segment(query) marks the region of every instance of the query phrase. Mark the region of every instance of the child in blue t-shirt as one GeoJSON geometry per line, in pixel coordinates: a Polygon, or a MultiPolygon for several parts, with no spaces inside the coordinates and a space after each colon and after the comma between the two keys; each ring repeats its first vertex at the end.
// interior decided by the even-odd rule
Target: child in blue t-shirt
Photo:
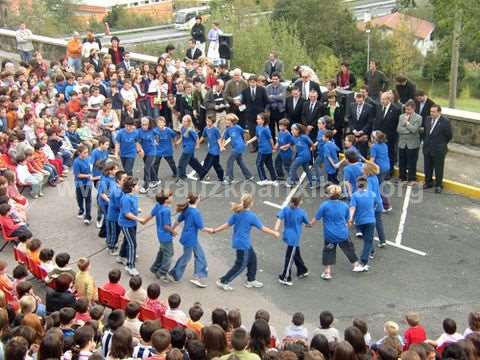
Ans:
{"type": "MultiPolygon", "coordinates": [[[[173,158],[173,145],[178,136],[176,132],[170,128],[166,126],[166,119],[163,117],[159,117],[158,122],[158,128],[154,129],[156,140],[156,149],[154,165],[154,173],[158,176],[161,160],[163,157],[166,160],[172,172],[172,175],[175,179],[177,176],[177,168],[175,162],[173,158]]],[[[155,186],[157,186],[161,183],[160,178],[155,186]]]]}
{"type": "Polygon", "coordinates": [[[195,172],[201,177],[203,177],[203,168],[199,161],[195,158],[195,149],[199,147],[198,140],[198,135],[193,125],[192,119],[190,115],[185,115],[182,120],[181,133],[181,137],[176,144],[178,145],[182,144],[182,153],[179,159],[178,164],[178,175],[180,180],[182,181],[187,179],[187,172],[186,174],[187,165],[190,165],[195,172]]]}
{"type": "Polygon", "coordinates": [[[93,184],[92,181],[92,165],[89,156],[89,151],[87,146],[80,144],[77,149],[77,156],[73,162],[72,166],[73,170],[76,193],[76,198],[79,209],[77,217],[84,220],[85,225],[89,225],[91,222],[91,213],[92,191],[93,184]]]}
{"type": "Polygon", "coordinates": [[[336,144],[333,139],[334,135],[333,131],[327,130],[323,136],[324,144],[324,168],[327,175],[327,179],[329,183],[339,184],[337,176],[338,168],[341,162],[339,162],[338,153],[340,150],[336,144]]]}
{"type": "Polygon", "coordinates": [[[218,180],[222,182],[224,181],[224,171],[220,163],[220,154],[221,134],[218,128],[214,124],[214,120],[212,116],[208,116],[206,120],[206,127],[204,128],[200,142],[203,142],[206,138],[208,145],[208,151],[203,163],[203,177],[200,178],[201,181],[206,176],[211,168],[212,167],[214,168],[217,175],[218,180]]]}
{"type": "Polygon", "coordinates": [[[239,119],[235,114],[231,113],[226,115],[226,129],[222,140],[221,149],[223,151],[225,150],[226,140],[230,138],[232,149],[227,162],[226,177],[224,181],[224,184],[228,185],[232,183],[234,179],[234,171],[233,166],[236,161],[242,173],[246,180],[252,180],[253,176],[243,161],[243,154],[246,149],[246,144],[244,138],[245,130],[240,126],[238,124],[239,119]]]}
{"type": "Polygon", "coordinates": [[[290,168],[289,175],[286,185],[288,187],[293,187],[299,180],[297,172],[299,167],[302,167],[305,172],[311,188],[313,187],[313,179],[311,171],[309,166],[311,159],[311,148],[313,144],[309,136],[305,135],[306,130],[304,126],[297,123],[292,125],[292,134],[294,138],[296,150],[296,156],[290,168]]]}
{"type": "Polygon", "coordinates": [[[141,158],[143,155],[144,167],[144,182],[143,187],[140,188],[139,192],[143,194],[147,193],[149,189],[152,189],[159,185],[158,182],[158,176],[154,169],[154,165],[156,152],[155,126],[155,122],[151,119],[147,117],[143,117],[141,120],[141,127],[138,131],[138,143],[141,149],[140,154],[141,158]]]}
{"type": "Polygon", "coordinates": [[[316,185],[319,187],[321,184],[322,173],[321,169],[324,163],[325,155],[325,147],[324,149],[325,142],[323,137],[327,129],[326,129],[328,117],[326,116],[319,119],[318,118],[317,125],[318,128],[316,141],[313,145],[316,150],[315,155],[315,160],[313,163],[313,168],[315,176],[316,185]]]}
{"type": "Polygon", "coordinates": [[[247,268],[247,280],[244,285],[247,288],[262,288],[264,284],[256,280],[257,262],[256,254],[252,246],[251,237],[251,228],[255,227],[263,232],[274,236],[278,239],[280,237],[279,233],[268,227],[264,226],[254,211],[250,211],[253,204],[253,196],[249,193],[242,195],[240,202],[232,204],[232,210],[234,213],[225,224],[213,229],[213,233],[219,232],[233,226],[232,246],[236,253],[236,259],[234,264],[230,270],[223,276],[217,280],[216,285],[226,291],[234,290],[230,283],[247,268]]]}
{"type": "Polygon", "coordinates": [[[110,255],[114,256],[118,256],[118,250],[117,245],[119,236],[121,229],[118,223],[119,214],[120,210],[120,201],[123,194],[121,189],[123,185],[123,183],[127,176],[125,170],[118,170],[115,174],[114,180],[111,184],[111,188],[110,188],[108,205],[106,215],[105,213],[106,231],[106,242],[108,249],[110,255]]]}
{"type": "Polygon", "coordinates": [[[125,128],[118,130],[115,140],[115,157],[120,158],[123,168],[126,172],[128,176],[132,176],[136,155],[137,157],[137,152],[142,151],[138,144],[138,131],[135,126],[133,119],[127,119],[125,122],[125,128]]]}
{"type": "MultiPolygon", "coordinates": [[[[111,190],[115,181],[115,174],[118,170],[118,166],[113,162],[107,162],[104,160],[102,160],[103,175],[101,176],[97,191],[97,205],[99,210],[105,217],[108,211],[109,198],[111,190]]],[[[103,237],[106,237],[106,223],[105,218],[100,220],[100,224],[97,224],[97,227],[101,228],[100,234],[103,234],[103,237]]]]}
{"type": "Polygon", "coordinates": [[[282,284],[288,286],[293,286],[291,273],[292,273],[293,264],[295,264],[297,271],[297,276],[300,278],[304,278],[309,275],[308,270],[301,256],[300,249],[300,239],[302,234],[303,226],[309,224],[306,212],[299,207],[302,198],[293,196],[291,200],[289,206],[282,208],[277,214],[277,221],[275,225],[275,231],[279,232],[282,220],[284,224],[283,235],[283,240],[287,246],[286,250],[283,270],[277,280],[282,284]]]}
{"type": "Polygon", "coordinates": [[[137,179],[130,176],[129,175],[124,181],[122,188],[123,195],[120,200],[120,209],[118,221],[124,236],[124,242],[120,252],[118,261],[126,266],[125,269],[131,276],[139,275],[139,273],[135,267],[137,242],[136,243],[137,223],[141,223],[145,220],[137,216],[139,215],[138,194],[137,196],[138,189],[137,179]]]}
{"type": "Polygon", "coordinates": [[[92,177],[93,183],[95,188],[98,188],[98,182],[99,182],[103,172],[104,171],[97,166],[100,161],[108,159],[108,150],[110,145],[110,141],[107,137],[101,136],[98,140],[98,145],[92,152],[90,156],[91,161],[92,165],[92,177]]]}
{"type": "Polygon", "coordinates": [[[364,159],[361,154],[357,147],[355,146],[356,140],[355,136],[351,134],[350,134],[345,137],[344,143],[344,147],[343,151],[345,155],[348,152],[354,152],[357,156],[359,160],[359,161],[363,161],[364,159]]]}
{"type": "Polygon", "coordinates": [[[281,119],[279,122],[279,127],[278,140],[276,145],[276,149],[278,153],[275,159],[275,168],[277,175],[277,180],[285,180],[285,173],[288,175],[292,161],[293,155],[292,149],[294,145],[294,141],[293,137],[288,130],[289,124],[289,119],[281,119]]]}
{"type": "Polygon", "coordinates": [[[356,152],[352,150],[348,150],[345,154],[345,159],[347,163],[343,170],[343,176],[346,188],[345,193],[349,199],[356,190],[357,182],[357,178],[363,175],[363,164],[359,160],[358,156],[356,152]]]}
{"type": "Polygon", "coordinates": [[[278,184],[275,171],[273,164],[273,160],[272,156],[274,144],[269,124],[269,116],[265,113],[261,113],[257,115],[256,123],[257,121],[256,132],[256,139],[258,146],[258,150],[256,162],[257,171],[260,179],[257,184],[261,186],[268,185],[272,185],[277,186],[278,184]],[[265,164],[271,176],[271,181],[267,180],[264,166],[265,164]]]}
{"type": "Polygon", "coordinates": [[[177,204],[176,211],[179,214],[173,226],[174,231],[178,225],[183,222],[183,228],[179,240],[183,247],[183,253],[177,261],[175,265],[167,275],[168,279],[173,282],[180,281],[193,254],[194,258],[194,271],[193,278],[189,281],[198,287],[203,288],[207,287],[203,280],[208,276],[208,267],[206,258],[202,247],[198,238],[198,231],[202,231],[212,233],[212,229],[204,226],[203,218],[197,207],[200,200],[199,196],[189,192],[186,203],[177,204]]]}
{"type": "MultiPolygon", "coordinates": [[[[388,148],[386,141],[386,137],[384,133],[378,130],[373,132],[371,136],[373,144],[370,149],[370,160],[376,164],[379,168],[379,172],[377,176],[380,186],[389,174],[390,176],[391,168],[391,162],[389,157],[388,148]]],[[[382,194],[381,194],[383,205],[386,211],[391,211],[392,209],[388,197],[382,194]]]]}
{"type": "Polygon", "coordinates": [[[170,268],[172,259],[174,252],[173,243],[173,239],[176,234],[171,222],[171,213],[170,206],[172,202],[172,192],[162,189],[156,195],[156,200],[157,202],[151,211],[150,215],[145,218],[144,225],[153,218],[155,217],[156,222],[157,238],[160,244],[159,250],[153,264],[151,265],[150,270],[157,278],[165,282],[168,282],[167,274],[170,268]]]}

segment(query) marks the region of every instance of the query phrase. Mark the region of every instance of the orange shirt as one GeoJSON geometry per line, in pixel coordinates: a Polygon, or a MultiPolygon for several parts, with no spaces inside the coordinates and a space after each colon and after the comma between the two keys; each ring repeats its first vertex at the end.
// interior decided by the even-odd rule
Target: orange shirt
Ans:
{"type": "Polygon", "coordinates": [[[67,56],[73,58],[80,58],[81,56],[82,44],[80,40],[79,40],[72,39],[68,41],[67,46],[67,56]]]}
{"type": "Polygon", "coordinates": [[[35,264],[40,265],[41,262],[39,258],[40,250],[39,248],[38,250],[34,251],[27,250],[27,255],[35,264]]]}
{"type": "Polygon", "coordinates": [[[190,319],[189,319],[186,324],[186,327],[192,330],[201,338],[201,331],[204,326],[200,321],[197,321],[195,322],[190,319]]]}

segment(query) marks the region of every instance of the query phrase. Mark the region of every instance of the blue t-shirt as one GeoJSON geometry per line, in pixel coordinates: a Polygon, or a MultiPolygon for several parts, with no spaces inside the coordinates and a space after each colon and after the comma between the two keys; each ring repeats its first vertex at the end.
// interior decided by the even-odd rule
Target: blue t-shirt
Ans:
{"type": "Polygon", "coordinates": [[[350,207],[354,207],[355,209],[354,221],[356,225],[371,224],[375,224],[375,208],[379,205],[375,193],[369,190],[360,190],[353,193],[350,203],[350,207]]]}
{"type": "Polygon", "coordinates": [[[98,162],[104,160],[108,159],[108,151],[106,150],[104,151],[97,148],[92,151],[92,152],[90,156],[90,160],[93,167],[93,171],[92,174],[94,177],[98,177],[102,175],[102,170],[101,170],[96,166],[98,162]]]}
{"type": "Polygon", "coordinates": [[[308,223],[308,219],[305,210],[299,208],[285,207],[277,213],[277,218],[284,220],[283,240],[287,245],[292,246],[299,246],[300,238],[302,233],[303,225],[308,223]]]}
{"type": "Polygon", "coordinates": [[[116,180],[112,177],[108,176],[102,176],[100,180],[97,192],[97,201],[99,206],[105,211],[107,208],[109,203],[99,195],[104,194],[108,196],[109,196],[111,189],[112,188],[115,181],[116,180]]]}
{"type": "Polygon", "coordinates": [[[156,149],[156,156],[173,156],[173,150],[172,141],[177,137],[177,133],[170,128],[166,127],[164,129],[156,128],[154,131],[156,135],[157,144],[156,149]]]}
{"type": "Polygon", "coordinates": [[[311,153],[310,148],[312,144],[313,144],[311,139],[306,135],[303,134],[295,138],[296,153],[296,157],[300,159],[304,162],[309,162],[311,159],[311,153]]]}
{"type": "Polygon", "coordinates": [[[348,152],[352,152],[356,154],[357,156],[358,161],[363,161],[360,151],[353,145],[349,148],[344,148],[344,154],[346,154],[348,152]]]}
{"type": "Polygon", "coordinates": [[[234,214],[228,219],[228,224],[233,227],[232,248],[239,250],[249,250],[251,247],[251,238],[250,234],[252,226],[256,227],[257,229],[261,229],[263,226],[260,220],[255,213],[250,210],[245,210],[234,214]]]}
{"type": "Polygon", "coordinates": [[[202,216],[197,208],[189,207],[177,216],[177,222],[184,222],[182,232],[179,240],[182,245],[186,247],[191,247],[196,245],[198,241],[198,231],[204,229],[204,224],[202,216]]]}
{"type": "Polygon", "coordinates": [[[316,141],[317,141],[316,154],[317,158],[320,158],[323,162],[324,157],[325,149],[324,151],[325,140],[324,142],[323,137],[324,135],[326,130],[322,130],[318,129],[318,131],[316,141]]]}
{"type": "Polygon", "coordinates": [[[244,134],[244,129],[238,125],[233,125],[235,126],[229,127],[227,128],[224,133],[224,138],[225,140],[229,138],[231,139],[232,151],[236,153],[241,154],[245,151],[246,147],[246,144],[243,136],[244,134]]]}
{"type": "Polygon", "coordinates": [[[326,200],[321,205],[315,216],[316,220],[323,220],[324,240],[328,243],[339,243],[348,240],[348,227],[349,209],[347,204],[339,200],[326,200]]]}
{"type": "Polygon", "coordinates": [[[79,178],[80,173],[81,174],[83,175],[87,174],[92,175],[92,168],[90,158],[81,159],[80,157],[77,157],[74,161],[72,166],[75,180],[75,185],[76,187],[83,186],[89,186],[93,185],[91,179],[87,178],[79,178]]]}
{"type": "Polygon", "coordinates": [[[285,131],[279,131],[278,136],[278,144],[280,147],[284,145],[290,144],[290,148],[289,146],[287,150],[280,150],[280,156],[283,158],[287,159],[291,159],[293,154],[292,147],[295,143],[293,137],[288,130],[283,130],[285,131]]]}
{"type": "Polygon", "coordinates": [[[171,212],[169,207],[161,204],[157,203],[151,211],[151,216],[155,217],[156,221],[156,225],[157,237],[160,243],[168,243],[172,242],[173,238],[172,233],[164,229],[165,225],[171,225],[171,212]]]}
{"type": "Polygon", "coordinates": [[[272,137],[270,129],[268,126],[263,126],[257,125],[256,128],[256,134],[258,146],[258,152],[261,154],[272,154],[272,145],[271,143],[272,137]]]}
{"type": "Polygon", "coordinates": [[[109,199],[110,199],[108,208],[106,218],[109,221],[118,221],[120,210],[120,201],[123,194],[120,187],[119,186],[116,182],[114,182],[110,190],[110,194],[109,199]]]}
{"type": "Polygon", "coordinates": [[[139,130],[138,131],[138,141],[142,148],[146,156],[154,156],[156,152],[156,144],[155,133],[153,129],[147,129],[149,130],[141,129],[139,130]]]}
{"type": "Polygon", "coordinates": [[[352,164],[348,164],[344,169],[344,180],[348,181],[351,185],[352,189],[352,193],[356,191],[357,187],[356,182],[358,177],[359,177],[363,175],[363,165],[361,162],[357,162],[352,164]]]}
{"type": "Polygon", "coordinates": [[[184,153],[188,154],[192,154],[195,152],[195,148],[197,143],[198,136],[195,130],[193,129],[186,129],[182,127],[181,129],[182,139],[182,149],[184,153]]]}
{"type": "Polygon", "coordinates": [[[330,157],[333,161],[333,163],[337,164],[339,160],[338,157],[338,153],[340,150],[336,144],[332,141],[329,141],[324,144],[324,167],[327,174],[335,174],[337,170],[332,164],[329,159],[330,157]]]}
{"type": "Polygon", "coordinates": [[[138,215],[138,198],[137,194],[130,193],[126,194],[124,193],[120,200],[120,212],[118,220],[119,225],[123,227],[132,227],[136,226],[136,221],[126,218],[125,215],[130,212],[136,216],[138,215]]]}
{"type": "Polygon", "coordinates": [[[120,150],[120,157],[127,158],[135,158],[137,153],[136,146],[138,139],[138,130],[136,129],[130,132],[125,128],[119,130],[116,136],[115,141],[119,144],[120,150]]]}
{"type": "Polygon", "coordinates": [[[220,147],[218,141],[221,137],[220,130],[216,127],[212,126],[211,128],[207,127],[204,128],[202,135],[202,137],[207,139],[208,143],[208,153],[212,155],[216,156],[220,155],[220,147]]]}
{"type": "Polygon", "coordinates": [[[381,206],[376,205],[375,211],[377,212],[381,212],[384,210],[383,206],[383,202],[381,197],[380,186],[378,178],[375,174],[371,176],[367,177],[368,186],[368,190],[372,191],[376,195],[377,203],[381,205],[381,206]]]}
{"type": "Polygon", "coordinates": [[[385,173],[390,171],[390,163],[387,144],[383,143],[381,144],[373,144],[370,149],[370,156],[374,158],[374,162],[379,166],[380,170],[381,173],[385,173]]]}

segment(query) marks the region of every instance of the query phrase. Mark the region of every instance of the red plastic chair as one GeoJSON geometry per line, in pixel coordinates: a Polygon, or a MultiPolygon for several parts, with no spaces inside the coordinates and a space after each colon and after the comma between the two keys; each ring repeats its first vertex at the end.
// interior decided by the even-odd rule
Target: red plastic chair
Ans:
{"type": "Polygon", "coordinates": [[[139,319],[142,321],[152,320],[156,320],[157,318],[156,313],[152,310],[142,306],[140,310],[140,312],[139,319]]]}
{"type": "Polygon", "coordinates": [[[271,337],[270,340],[269,344],[269,348],[276,348],[276,341],[275,337],[271,337]]]}
{"type": "Polygon", "coordinates": [[[185,325],[176,321],[176,320],[163,316],[162,319],[162,327],[166,329],[166,330],[170,330],[177,327],[185,327],[185,325]]]}
{"type": "Polygon", "coordinates": [[[42,268],[41,267],[40,265],[35,263],[32,261],[30,261],[31,270],[30,268],[30,270],[33,275],[38,279],[42,281],[46,281],[45,280],[48,275],[47,271],[42,268]]]}
{"type": "Polygon", "coordinates": [[[19,250],[15,247],[13,249],[13,254],[16,261],[21,264],[26,264],[27,260],[27,257],[25,253],[19,250]]]}
{"type": "Polygon", "coordinates": [[[120,298],[120,308],[124,310],[125,310],[127,306],[130,302],[131,301],[126,298],[122,296],[120,298]]]}
{"type": "Polygon", "coordinates": [[[0,249],[0,252],[4,250],[4,249],[10,242],[14,241],[18,241],[18,237],[12,237],[7,235],[5,231],[3,226],[0,225],[2,234],[2,237],[4,241],[4,243],[0,249]]]}
{"type": "Polygon", "coordinates": [[[112,293],[102,288],[98,288],[98,301],[102,304],[112,309],[116,309],[120,308],[120,296],[117,294],[112,293]]]}

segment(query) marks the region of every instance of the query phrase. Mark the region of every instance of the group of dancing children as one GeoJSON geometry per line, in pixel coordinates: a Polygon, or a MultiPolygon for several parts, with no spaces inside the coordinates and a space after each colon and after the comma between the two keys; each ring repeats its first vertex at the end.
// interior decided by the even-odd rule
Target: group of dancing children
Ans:
{"type": "Polygon", "coordinates": [[[208,153],[202,165],[195,157],[195,150],[199,145],[198,136],[188,115],[183,118],[180,135],[166,126],[165,120],[160,118],[157,125],[150,119],[143,117],[140,130],[130,121],[115,136],[115,157],[120,158],[123,170],[119,169],[117,162],[109,158],[110,141],[101,136],[98,147],[90,154],[87,146],[80,144],[73,165],[79,218],[87,225],[91,222],[92,188],[96,186],[98,210],[97,225],[105,230],[108,250],[131,276],[139,274],[135,266],[137,245],[137,225],[146,223],[155,218],[160,249],[150,269],[162,282],[180,282],[190,259],[194,255],[194,273],[191,282],[199,287],[207,287],[208,268],[206,257],[198,237],[198,231],[214,234],[233,226],[232,246],[236,253],[235,263],[227,273],[216,281],[217,286],[225,290],[233,290],[232,281],[247,269],[246,288],[261,288],[264,284],[256,279],[257,257],[252,245],[251,234],[252,226],[279,239],[283,222],[282,240],[287,244],[283,271],[279,276],[279,283],[292,286],[292,268],[295,263],[299,279],[310,275],[300,253],[300,241],[303,225],[312,226],[317,220],[323,220],[324,238],[322,279],[332,279],[332,267],[336,261],[337,244],[352,264],[354,272],[369,271],[369,260],[374,258],[374,234],[376,229],[380,248],[386,243],[381,214],[391,208],[386,197],[381,194],[380,186],[385,174],[389,172],[388,150],[381,132],[374,133],[370,160],[365,160],[354,146],[354,138],[347,136],[345,140],[345,160],[338,161],[339,148],[332,140],[334,133],[326,128],[328,119],[319,119],[317,141],[312,141],[301,124],[292,124],[290,134],[288,120],[280,120],[278,142],[274,143],[269,128],[267,115],[259,114],[255,139],[258,143],[257,167],[260,179],[259,185],[276,185],[279,178],[283,178],[284,171],[288,174],[287,187],[298,182],[297,169],[302,166],[311,187],[318,186],[323,171],[327,174],[328,182],[326,188],[328,199],[322,203],[314,218],[309,221],[306,212],[300,208],[301,198],[293,197],[289,205],[276,214],[278,219],[274,229],[264,226],[253,210],[253,198],[251,194],[244,194],[239,203],[232,205],[233,214],[226,223],[215,228],[204,226],[202,214],[197,207],[201,198],[194,194],[189,194],[185,202],[176,205],[177,216],[172,225],[171,216],[172,193],[164,188],[156,193],[157,203],[146,217],[141,217],[138,202],[138,192],[143,193],[160,185],[158,170],[162,157],[166,159],[174,176],[185,179],[188,163],[196,172],[202,181],[213,166],[220,180],[229,184],[233,180],[233,166],[236,161],[245,178],[253,179],[242,158],[247,145],[244,139],[244,129],[237,124],[238,119],[233,113],[226,117],[226,128],[223,137],[210,118],[201,136],[208,141],[208,153]],[[138,180],[131,175],[137,154],[144,159],[144,185],[139,189],[138,180]],[[355,224],[356,235],[363,238],[363,249],[359,259],[356,254],[347,228],[355,224]],[[182,222],[183,228],[179,238],[183,252],[172,268],[173,241],[182,222]],[[231,143],[232,150],[228,159],[225,179],[219,158],[227,143],[231,143]],[[177,168],[173,160],[173,147],[182,143],[182,152],[177,168]],[[337,171],[343,167],[344,189],[338,185],[337,171]],[[266,179],[264,164],[270,172],[271,180],[266,179]],[[272,157],[273,151],[278,151],[274,167],[272,157]],[[123,241],[119,247],[119,233],[123,233],[123,241]]]}

